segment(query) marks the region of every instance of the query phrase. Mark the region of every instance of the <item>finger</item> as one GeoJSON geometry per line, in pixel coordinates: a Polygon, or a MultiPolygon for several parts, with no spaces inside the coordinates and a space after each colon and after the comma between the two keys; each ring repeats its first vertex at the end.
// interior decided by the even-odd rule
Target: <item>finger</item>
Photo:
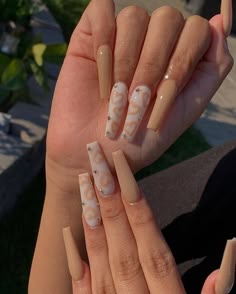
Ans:
{"type": "Polygon", "coordinates": [[[79,180],[81,199],[82,206],[83,212],[83,223],[85,235],[86,246],[89,259],[91,275],[93,293],[98,293],[98,291],[102,291],[100,293],[115,293],[115,289],[112,277],[109,263],[108,258],[108,250],[107,245],[106,238],[103,226],[101,222],[101,217],[99,205],[97,200],[95,191],[93,187],[89,174],[79,174],[79,180]]]}
{"type": "Polygon", "coordinates": [[[113,0],[92,0],[83,15],[72,36],[68,50],[68,54],[74,56],[80,56],[92,60],[97,61],[100,90],[100,97],[109,99],[112,79],[112,53],[114,45],[115,27],[115,10],[113,0]]]}
{"type": "Polygon", "coordinates": [[[156,10],[156,11],[152,14],[147,33],[138,65],[136,69],[130,89],[130,95],[128,112],[123,131],[123,138],[131,142],[134,138],[140,124],[150,101],[153,90],[156,88],[157,84],[161,78],[166,67],[170,56],[184,23],[183,17],[179,11],[171,7],[164,6],[156,10]]]}
{"type": "Polygon", "coordinates": [[[232,7],[232,0],[222,0],[221,5],[221,13],[223,20],[223,28],[225,35],[225,37],[228,37],[230,34],[232,27],[232,20],[233,16],[232,7]]]}
{"type": "Polygon", "coordinates": [[[215,290],[215,286],[216,280],[218,274],[218,270],[215,271],[209,275],[204,284],[203,288],[201,292],[201,294],[216,294],[215,290]]]}
{"type": "Polygon", "coordinates": [[[190,16],[187,20],[179,39],[175,50],[170,60],[167,71],[163,80],[158,89],[156,101],[147,127],[156,131],[162,124],[175,100],[176,96],[180,93],[191,77],[192,74],[197,65],[209,47],[210,43],[210,29],[208,21],[198,16],[190,16]]]}
{"type": "Polygon", "coordinates": [[[136,6],[128,6],[119,13],[116,20],[117,24],[116,37],[114,53],[114,79],[115,83],[110,98],[108,117],[105,135],[111,139],[115,138],[124,112],[126,108],[128,89],[132,80],[139,58],[141,49],[144,41],[149,21],[149,16],[145,10],[136,6]]]}
{"type": "Polygon", "coordinates": [[[66,252],[70,274],[72,278],[72,282],[73,294],[92,294],[91,283],[90,271],[87,265],[81,258],[77,247],[71,231],[70,227],[68,227],[63,229],[63,236],[66,252]]]}
{"type": "MultiPolygon", "coordinates": [[[[158,134],[160,142],[169,142],[165,146],[165,150],[188,128],[200,117],[210,101],[232,68],[234,60],[230,54],[222,27],[222,15],[217,15],[210,20],[211,34],[212,37],[210,47],[197,66],[188,83],[175,101],[171,109],[165,122],[159,130],[158,134]]],[[[160,154],[164,151],[160,145],[160,154]]],[[[153,134],[148,132],[147,135],[151,135],[153,134]]]]}
{"type": "Polygon", "coordinates": [[[236,239],[231,239],[233,240],[228,240],[225,249],[223,257],[218,275],[216,280],[215,289],[216,294],[221,294],[230,293],[233,287],[235,278],[236,260],[236,239]]]}
{"type": "Polygon", "coordinates": [[[100,184],[97,185],[98,189],[98,195],[103,223],[105,230],[109,254],[109,261],[112,274],[116,290],[118,294],[127,293],[133,294],[136,293],[149,293],[143,273],[140,264],[138,256],[136,243],[129,225],[121,199],[119,190],[117,188],[112,190],[109,194],[104,194],[105,189],[104,184],[111,182],[107,173],[108,165],[100,147],[97,142],[95,142],[88,145],[89,149],[89,156],[91,164],[93,170],[96,170],[96,176],[99,176],[99,180],[100,184]]]}
{"type": "Polygon", "coordinates": [[[177,270],[173,256],[162,236],[160,230],[156,225],[151,211],[144,198],[143,198],[122,151],[113,152],[113,159],[118,179],[121,189],[121,193],[124,203],[125,208],[138,248],[139,257],[142,267],[149,289],[150,293],[181,294],[185,293],[179,274],[177,270]]]}

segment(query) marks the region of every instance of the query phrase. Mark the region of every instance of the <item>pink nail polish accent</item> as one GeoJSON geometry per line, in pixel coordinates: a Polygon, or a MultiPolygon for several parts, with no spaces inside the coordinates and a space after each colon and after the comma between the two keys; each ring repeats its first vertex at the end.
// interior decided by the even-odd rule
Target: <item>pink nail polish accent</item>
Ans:
{"type": "Polygon", "coordinates": [[[121,82],[117,82],[113,87],[110,98],[109,108],[105,134],[108,137],[112,139],[116,136],[122,117],[127,103],[127,99],[128,89],[125,83],[121,82]]]}
{"type": "Polygon", "coordinates": [[[129,104],[128,112],[124,126],[122,137],[126,140],[130,142],[132,142],[136,134],[139,127],[150,102],[151,96],[151,90],[146,86],[139,86],[134,89],[134,90],[131,96],[129,104]]]}
{"type": "Polygon", "coordinates": [[[115,191],[115,182],[113,177],[110,171],[106,160],[102,150],[98,142],[92,142],[94,143],[87,144],[87,148],[91,166],[95,183],[95,184],[101,195],[106,196],[113,194],[115,191]]]}
{"type": "Polygon", "coordinates": [[[89,227],[94,228],[100,225],[101,223],[101,214],[95,191],[92,184],[89,174],[85,173],[86,174],[80,174],[79,177],[79,183],[80,187],[81,199],[82,206],[84,217],[89,227]]]}

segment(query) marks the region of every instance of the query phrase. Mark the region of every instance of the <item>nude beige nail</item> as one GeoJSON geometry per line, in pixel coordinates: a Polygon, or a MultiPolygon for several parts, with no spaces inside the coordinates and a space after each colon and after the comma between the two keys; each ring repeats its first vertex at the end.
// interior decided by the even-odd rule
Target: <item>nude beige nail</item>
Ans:
{"type": "Polygon", "coordinates": [[[175,100],[177,93],[177,89],[176,82],[173,80],[165,80],[162,84],[158,90],[157,95],[157,96],[153,109],[148,123],[147,128],[155,130],[155,131],[159,129],[162,124],[175,100]]]}
{"type": "Polygon", "coordinates": [[[129,203],[133,203],[137,202],[140,198],[140,191],[135,179],[123,153],[120,149],[117,151],[112,153],[114,163],[116,171],[117,176],[121,190],[122,197],[129,203]]]}
{"type": "Polygon", "coordinates": [[[70,226],[66,228],[63,228],[63,236],[66,252],[69,270],[71,276],[74,281],[80,281],[83,279],[84,273],[84,269],[83,262],[80,256],[79,252],[72,234],[70,226]]]}
{"type": "Polygon", "coordinates": [[[221,12],[223,20],[223,27],[226,38],[227,37],[229,36],[232,28],[233,15],[232,8],[232,0],[222,0],[221,5],[221,12]]]}
{"type": "Polygon", "coordinates": [[[228,240],[225,249],[219,273],[216,281],[216,285],[215,288],[216,294],[229,294],[233,286],[235,278],[235,274],[236,256],[236,240],[235,238],[231,240],[228,240]]]}
{"type": "Polygon", "coordinates": [[[112,77],[112,53],[110,47],[107,45],[103,45],[99,47],[97,55],[97,62],[98,72],[100,91],[100,95],[101,99],[106,99],[108,100],[110,96],[112,77]]]}

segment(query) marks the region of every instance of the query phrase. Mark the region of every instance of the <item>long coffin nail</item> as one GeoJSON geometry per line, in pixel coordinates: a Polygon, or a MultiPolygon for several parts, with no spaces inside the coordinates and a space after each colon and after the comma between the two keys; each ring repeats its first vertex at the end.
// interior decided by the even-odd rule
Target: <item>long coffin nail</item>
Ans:
{"type": "Polygon", "coordinates": [[[108,100],[110,96],[111,85],[112,79],[112,53],[110,48],[108,45],[104,45],[99,47],[97,55],[97,62],[98,72],[100,91],[100,95],[101,99],[106,99],[108,100]]]}
{"type": "Polygon", "coordinates": [[[151,96],[151,90],[146,86],[140,86],[135,88],[130,98],[129,107],[128,106],[128,111],[122,135],[123,139],[125,139],[130,142],[132,142],[136,134],[139,127],[150,102],[151,96]]]}
{"type": "Polygon", "coordinates": [[[115,182],[113,177],[111,173],[104,155],[102,150],[98,143],[99,142],[94,142],[87,145],[87,149],[93,174],[96,187],[103,196],[108,196],[114,193],[115,191],[115,182]]]}
{"type": "Polygon", "coordinates": [[[83,213],[85,220],[91,229],[99,226],[101,223],[101,214],[99,204],[97,200],[96,194],[91,181],[90,177],[88,173],[84,173],[86,174],[80,174],[79,177],[79,182],[81,198],[83,213]]]}
{"type": "Polygon", "coordinates": [[[229,294],[233,286],[235,278],[236,255],[236,240],[235,238],[231,240],[228,240],[225,249],[219,273],[216,281],[216,285],[215,288],[216,294],[229,294]]]}
{"type": "Polygon", "coordinates": [[[147,128],[155,130],[155,131],[160,127],[164,120],[174,101],[176,97],[177,93],[177,89],[176,82],[173,80],[165,80],[158,90],[157,96],[151,115],[148,123],[147,128]]]}
{"type": "Polygon", "coordinates": [[[228,37],[230,34],[232,27],[233,16],[232,5],[232,0],[222,0],[221,5],[221,12],[223,20],[223,27],[225,35],[225,37],[228,37]]]}
{"type": "Polygon", "coordinates": [[[63,236],[66,252],[69,270],[71,276],[74,281],[80,281],[83,279],[84,273],[84,269],[83,262],[80,256],[79,252],[72,234],[71,229],[72,228],[68,227],[63,229],[63,236]]]}
{"type": "Polygon", "coordinates": [[[115,138],[116,135],[127,103],[127,99],[128,89],[125,83],[121,82],[117,82],[113,87],[110,98],[109,109],[107,120],[105,135],[111,139],[115,138]]]}
{"type": "Polygon", "coordinates": [[[121,190],[122,195],[127,202],[129,203],[133,203],[137,202],[140,198],[140,191],[135,179],[130,168],[122,151],[118,149],[118,151],[112,153],[114,163],[117,175],[117,176],[121,190]]]}

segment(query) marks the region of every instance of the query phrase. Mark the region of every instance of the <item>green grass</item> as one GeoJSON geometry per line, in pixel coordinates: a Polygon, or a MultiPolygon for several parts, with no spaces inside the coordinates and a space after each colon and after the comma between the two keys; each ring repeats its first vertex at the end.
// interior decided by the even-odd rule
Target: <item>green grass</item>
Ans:
{"type": "Polygon", "coordinates": [[[137,180],[138,180],[167,168],[184,160],[186,160],[203,152],[207,150],[211,147],[207,142],[200,132],[195,127],[191,127],[176,141],[174,145],[172,145],[162,157],[151,165],[145,168],[135,175],[137,180]]]}

